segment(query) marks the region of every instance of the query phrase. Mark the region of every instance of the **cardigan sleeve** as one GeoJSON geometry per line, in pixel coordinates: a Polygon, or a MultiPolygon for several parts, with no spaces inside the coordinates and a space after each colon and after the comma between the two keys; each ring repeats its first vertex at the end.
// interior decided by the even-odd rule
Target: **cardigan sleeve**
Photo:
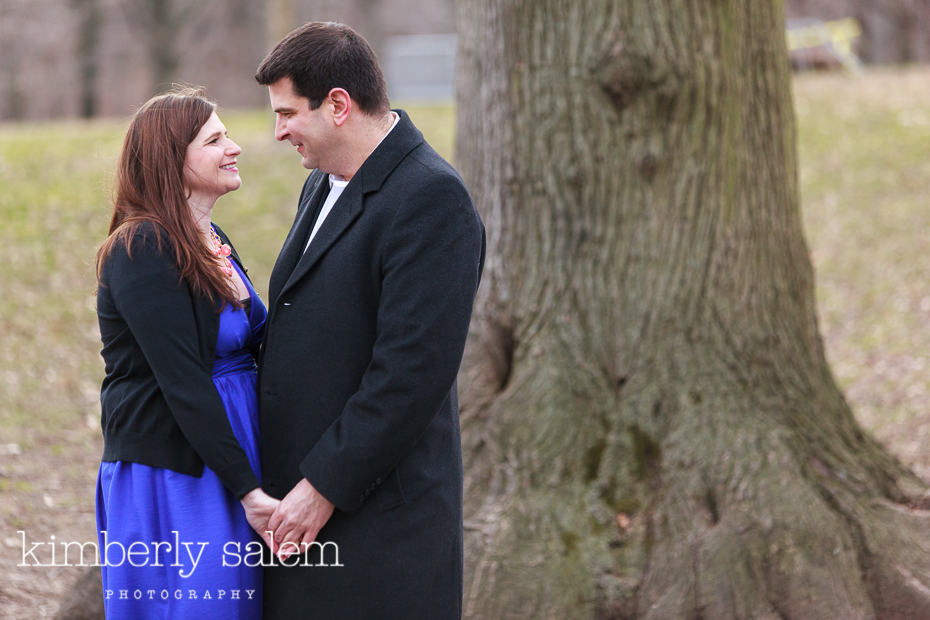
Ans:
{"type": "Polygon", "coordinates": [[[213,470],[231,493],[239,498],[260,485],[246,454],[235,438],[222,401],[212,379],[212,371],[200,350],[200,336],[194,301],[187,285],[181,279],[170,253],[170,243],[163,238],[160,249],[154,234],[139,233],[134,238],[131,249],[131,258],[124,247],[115,248],[107,262],[107,283],[115,305],[139,346],[182,433],[207,466],[213,470]]]}

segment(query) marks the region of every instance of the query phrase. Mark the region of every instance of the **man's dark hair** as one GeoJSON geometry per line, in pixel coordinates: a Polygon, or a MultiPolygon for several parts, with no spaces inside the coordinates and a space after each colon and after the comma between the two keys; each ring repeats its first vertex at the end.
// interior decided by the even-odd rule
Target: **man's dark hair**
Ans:
{"type": "Polygon", "coordinates": [[[318,109],[332,88],[343,88],[366,114],[373,115],[386,112],[389,106],[384,77],[374,52],[366,40],[349,26],[333,22],[309,22],[287,34],[264,59],[258,67],[255,78],[259,84],[268,86],[285,77],[291,78],[296,95],[307,98],[311,109],[318,109]]]}

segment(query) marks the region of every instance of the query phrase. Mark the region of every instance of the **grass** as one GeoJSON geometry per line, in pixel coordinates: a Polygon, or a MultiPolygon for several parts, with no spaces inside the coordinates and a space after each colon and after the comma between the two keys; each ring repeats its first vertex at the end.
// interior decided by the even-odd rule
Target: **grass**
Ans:
{"type": "Polygon", "coordinates": [[[924,69],[874,71],[858,76],[834,75],[802,75],[794,84],[798,122],[802,211],[817,276],[818,309],[831,367],[861,422],[926,477],[930,479],[930,460],[925,449],[930,432],[930,379],[928,353],[930,346],[930,254],[927,242],[930,214],[930,72],[924,69]]]}
{"type": "MultiPolygon", "coordinates": [[[[928,352],[930,348],[930,257],[926,242],[930,213],[930,70],[914,69],[849,75],[807,75],[795,79],[803,217],[817,275],[817,295],[821,326],[832,368],[861,422],[928,479],[930,458],[923,449],[930,434],[928,352]]],[[[99,456],[99,382],[103,371],[94,308],[94,254],[108,227],[113,172],[126,122],[120,120],[0,126],[0,238],[5,258],[0,277],[0,324],[3,330],[0,367],[0,561],[18,553],[14,532],[27,527],[36,541],[56,532],[60,539],[93,540],[93,480],[99,456]]],[[[305,174],[291,148],[273,141],[270,112],[221,110],[223,121],[244,150],[239,162],[244,187],[220,200],[213,216],[234,239],[260,293],[265,293],[271,268],[294,213],[296,198],[305,174]]],[[[68,579],[63,572],[0,571],[10,597],[25,606],[61,590],[68,579]]],[[[413,118],[439,152],[451,159],[454,127],[453,107],[406,105],[413,118]]]]}

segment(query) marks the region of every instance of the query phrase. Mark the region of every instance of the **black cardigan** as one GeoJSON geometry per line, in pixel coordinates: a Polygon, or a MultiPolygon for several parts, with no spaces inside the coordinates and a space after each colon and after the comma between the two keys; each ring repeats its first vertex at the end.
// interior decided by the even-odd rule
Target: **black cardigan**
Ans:
{"type": "MultiPolygon", "coordinates": [[[[123,245],[117,245],[103,265],[97,296],[97,309],[106,375],[101,386],[101,422],[104,440],[103,461],[131,461],[199,477],[205,464],[213,470],[231,493],[240,498],[260,484],[231,428],[223,404],[213,382],[212,373],[219,322],[218,306],[203,296],[194,296],[186,283],[180,279],[170,239],[162,228],[145,222],[131,240],[131,259],[123,245]]],[[[229,241],[217,226],[224,243],[229,241]]],[[[241,265],[235,250],[232,257],[241,265]]]]}

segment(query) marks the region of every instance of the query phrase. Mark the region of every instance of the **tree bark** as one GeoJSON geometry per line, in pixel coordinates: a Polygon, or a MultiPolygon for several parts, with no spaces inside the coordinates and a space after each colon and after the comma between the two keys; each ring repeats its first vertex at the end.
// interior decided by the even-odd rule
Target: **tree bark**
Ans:
{"type": "Polygon", "coordinates": [[[815,312],[812,269],[800,221],[794,122],[781,1],[641,0],[464,0],[457,3],[459,38],[457,165],[472,190],[488,231],[488,256],[461,378],[466,510],[466,618],[930,618],[930,523],[926,486],[858,427],[827,366],[815,312]]]}

